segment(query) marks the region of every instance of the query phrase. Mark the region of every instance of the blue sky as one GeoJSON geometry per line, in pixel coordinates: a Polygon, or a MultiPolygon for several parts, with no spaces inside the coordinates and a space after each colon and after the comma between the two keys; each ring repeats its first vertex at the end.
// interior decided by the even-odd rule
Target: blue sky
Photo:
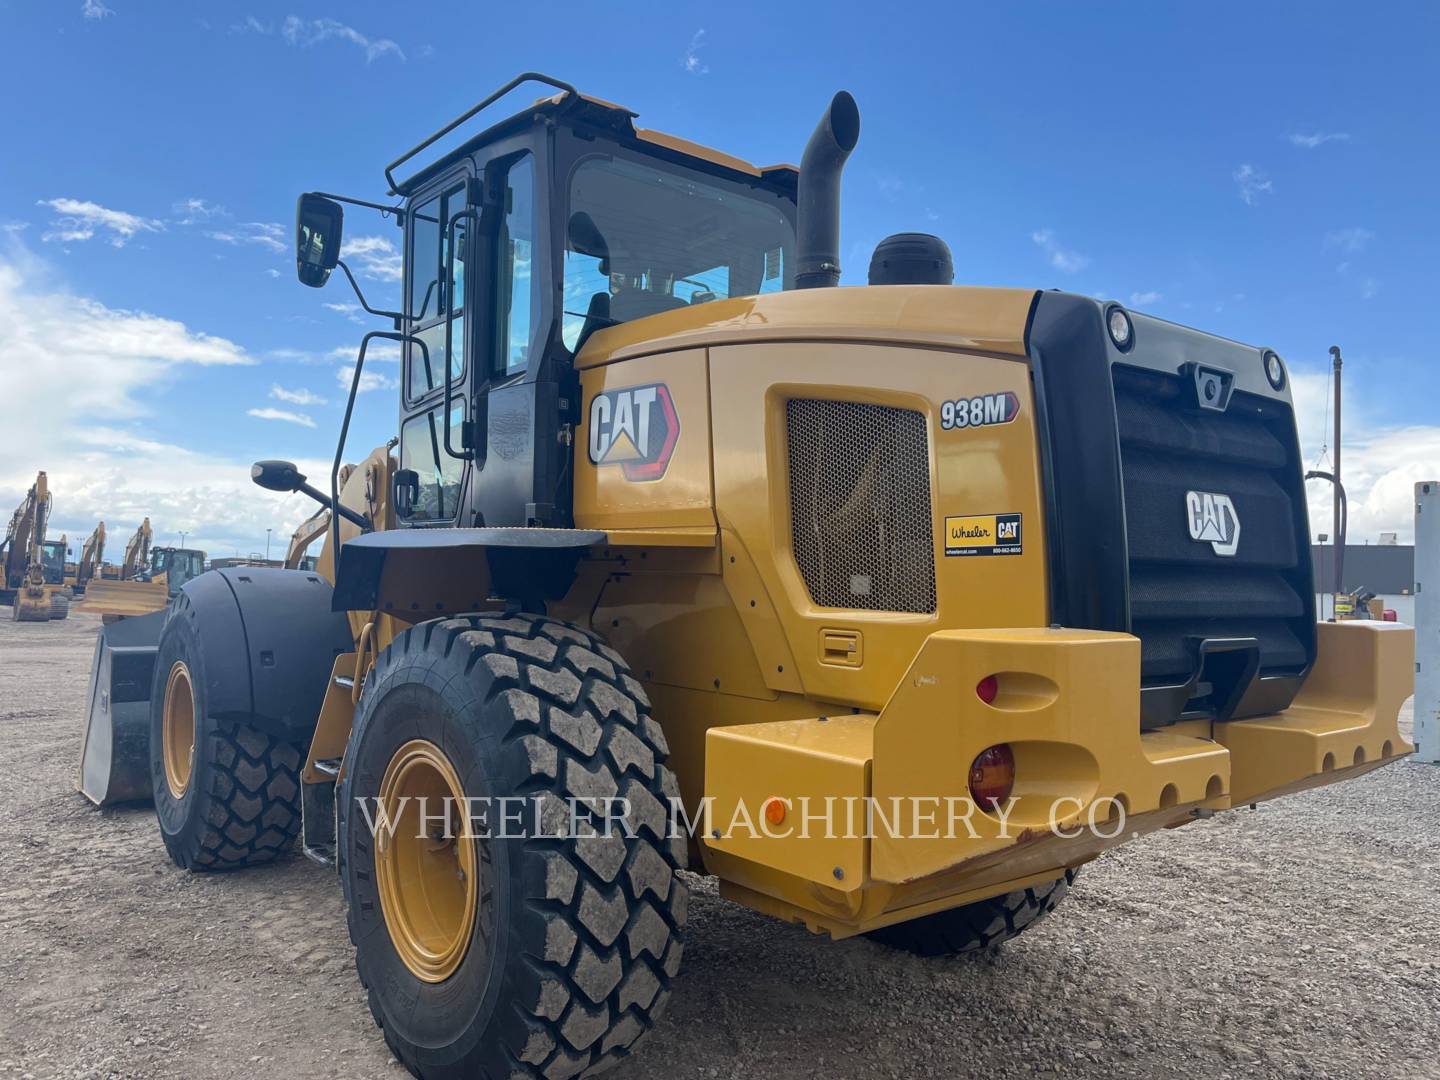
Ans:
{"type": "MultiPolygon", "coordinates": [[[[214,554],[263,549],[267,526],[283,537],[309,507],[252,489],[244,466],[257,457],[291,457],[318,471],[333,452],[347,359],[363,330],[342,279],[320,293],[296,284],[288,251],[295,194],[309,188],[380,197],[383,163],[520,70],[537,67],[638,111],[643,122],[760,162],[794,160],[832,90],[849,88],[862,106],[863,136],[846,175],[843,232],[847,282],[861,282],[873,244],[894,230],[933,230],[951,243],[959,282],[1062,288],[1114,298],[1160,316],[1279,350],[1293,368],[1308,456],[1319,455],[1328,345],[1345,348],[1352,538],[1408,529],[1409,483],[1440,476],[1439,377],[1429,320],[1436,289],[1440,6],[1342,5],[998,4],[868,5],[668,4],[429,5],[0,0],[8,60],[0,71],[0,138],[8,149],[0,180],[0,376],[8,403],[27,385],[50,404],[7,411],[13,447],[0,471],[0,506],[11,506],[40,467],[51,473],[58,527],[82,534],[103,513],[113,537],[130,531],[147,511],[165,541],[182,529],[214,554]]],[[[372,305],[397,302],[397,230],[377,217],[351,213],[346,231],[372,305]]],[[[394,432],[393,364],[378,362],[352,437],[352,459],[394,432]]]]}

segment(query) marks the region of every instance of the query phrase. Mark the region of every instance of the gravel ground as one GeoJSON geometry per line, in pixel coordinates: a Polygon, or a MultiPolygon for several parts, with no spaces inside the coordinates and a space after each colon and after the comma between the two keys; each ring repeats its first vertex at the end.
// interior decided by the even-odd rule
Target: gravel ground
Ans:
{"type": "MultiPolygon", "coordinates": [[[[866,941],[828,942],[718,899],[712,882],[696,878],[685,969],[659,1032],[616,1080],[746,1077],[1025,1077],[1048,1072],[1087,1077],[1440,1077],[1440,767],[1404,762],[1353,782],[1142,839],[1086,867],[1068,901],[1037,929],[991,955],[930,962],[900,955],[866,941]]],[[[75,790],[86,680],[98,619],[77,614],[61,624],[16,624],[0,612],[0,1028],[0,1076],[184,1077],[273,1076],[400,1078],[360,994],[343,925],[339,888],[329,872],[297,856],[273,867],[224,876],[187,875],[167,861],[150,810],[95,811],[75,790]]]]}

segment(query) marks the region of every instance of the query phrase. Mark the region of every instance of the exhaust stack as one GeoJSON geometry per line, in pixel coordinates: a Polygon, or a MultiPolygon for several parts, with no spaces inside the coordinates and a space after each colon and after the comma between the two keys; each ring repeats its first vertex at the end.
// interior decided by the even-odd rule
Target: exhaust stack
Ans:
{"type": "Polygon", "coordinates": [[[859,140],[860,120],[856,101],[847,91],[840,91],[835,95],[808,142],[801,160],[798,185],[797,270],[795,284],[798,289],[838,286],[840,277],[839,239],[840,179],[845,162],[859,140]]]}

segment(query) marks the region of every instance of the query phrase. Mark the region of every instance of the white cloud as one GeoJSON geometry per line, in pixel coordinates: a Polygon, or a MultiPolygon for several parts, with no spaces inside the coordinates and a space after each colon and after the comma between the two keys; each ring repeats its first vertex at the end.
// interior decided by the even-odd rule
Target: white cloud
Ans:
{"type": "Polygon", "coordinates": [[[1367,277],[1362,281],[1361,288],[1361,297],[1365,300],[1369,300],[1375,297],[1380,292],[1381,282],[1375,278],[1367,277]]]}
{"type": "Polygon", "coordinates": [[[1031,239],[1046,255],[1051,266],[1065,273],[1076,273],[1089,265],[1090,260],[1087,256],[1060,246],[1053,231],[1049,229],[1041,229],[1031,233],[1031,239]]]}
{"type": "Polygon", "coordinates": [[[273,268],[267,268],[264,272],[265,274],[273,279],[278,279],[281,275],[279,271],[273,268]]]}
{"type": "Polygon", "coordinates": [[[279,28],[282,36],[291,46],[308,47],[330,40],[347,41],[363,50],[367,63],[390,54],[403,61],[407,58],[398,44],[390,39],[371,39],[353,28],[330,18],[306,20],[290,14],[279,28]]]}
{"type": "Polygon", "coordinates": [[[355,303],[336,303],[326,302],[321,305],[325,308],[345,316],[349,322],[359,325],[364,325],[365,320],[360,315],[360,306],[355,303]]]}
{"type": "Polygon", "coordinates": [[[315,428],[316,424],[310,416],[296,412],[277,409],[270,407],[263,408],[252,408],[247,411],[247,415],[259,419],[286,422],[295,424],[309,428],[315,428]]]}
{"type": "MultiPolygon", "coordinates": [[[[400,383],[398,378],[370,369],[368,364],[371,357],[367,354],[367,367],[362,372],[358,392],[362,393],[379,390],[394,390],[399,388],[400,383]]],[[[336,371],[337,384],[348,394],[354,375],[354,364],[339,367],[336,371]]]]}
{"type": "MultiPolygon", "coordinates": [[[[56,407],[9,410],[3,423],[9,452],[0,463],[0,506],[15,505],[41,468],[47,471],[55,500],[52,529],[82,538],[103,518],[112,536],[127,537],[146,515],[167,542],[182,528],[195,545],[216,554],[247,553],[263,546],[267,526],[283,537],[314,508],[300,496],[277,497],[250,483],[248,464],[257,457],[302,457],[275,446],[273,428],[247,453],[232,458],[178,445],[154,432],[151,414],[160,411],[159,399],[176,381],[192,379],[208,366],[253,363],[243,347],[160,315],[117,309],[67,290],[50,266],[11,237],[0,236],[0,354],[5,372],[22,372],[33,400],[64,403],[56,407]]],[[[301,470],[328,476],[328,463],[302,460],[301,470]]]]}
{"type": "Polygon", "coordinates": [[[57,240],[65,242],[90,240],[99,232],[104,232],[112,246],[121,247],[140,232],[160,232],[164,227],[162,222],[126,212],[108,208],[90,201],[62,197],[39,201],[38,205],[50,207],[58,215],[42,238],[47,241],[57,240]]]}
{"type": "Polygon", "coordinates": [[[365,276],[379,280],[397,282],[403,278],[403,266],[401,253],[390,239],[379,236],[360,236],[348,239],[342,245],[341,256],[355,263],[357,272],[365,276]]]}
{"type": "Polygon", "coordinates": [[[250,222],[229,229],[213,230],[206,233],[208,237],[217,241],[233,245],[257,245],[277,253],[289,250],[283,239],[285,234],[282,226],[274,223],[250,222]]]}
{"type": "Polygon", "coordinates": [[[223,207],[200,198],[192,197],[172,204],[172,212],[176,217],[176,223],[187,226],[202,223],[217,217],[228,217],[228,212],[223,207]]]}
{"type": "Polygon", "coordinates": [[[1374,239],[1376,234],[1372,231],[1361,227],[1350,227],[1327,233],[1325,237],[1325,247],[1330,248],[1337,248],[1348,253],[1356,253],[1364,249],[1374,239]]]}
{"type": "Polygon", "coordinates": [[[1273,184],[1265,173],[1248,163],[1243,163],[1233,172],[1233,179],[1237,185],[1239,197],[1248,205],[1255,205],[1261,195],[1273,194],[1273,184]]]}
{"type": "Polygon", "coordinates": [[[704,75],[709,73],[710,69],[699,57],[699,52],[705,45],[704,39],[706,31],[700,28],[695,33],[680,60],[680,66],[688,73],[694,75],[704,75]]]}
{"type": "MultiPolygon", "coordinates": [[[[366,354],[367,365],[373,362],[387,362],[398,363],[401,358],[401,351],[399,343],[377,340],[371,343],[366,354]]],[[[337,346],[329,352],[328,357],[331,361],[352,362],[357,356],[359,346],[358,342],[352,345],[337,346]]]]}
{"type": "Polygon", "coordinates": [[[274,32],[273,24],[264,23],[253,15],[247,15],[243,21],[231,25],[229,29],[231,33],[252,33],[267,36],[274,32]]]}
{"type": "Polygon", "coordinates": [[[84,0],[81,10],[83,17],[87,20],[101,20],[115,13],[100,0],[84,0]]]}
{"type": "Polygon", "coordinates": [[[1133,307],[1144,307],[1155,303],[1163,299],[1163,295],[1159,291],[1153,291],[1135,292],[1130,293],[1130,305],[1133,307]]]}
{"type": "MultiPolygon", "coordinates": [[[[1384,387],[1355,378],[1345,380],[1342,478],[1348,499],[1348,543],[1375,542],[1382,531],[1396,531],[1404,544],[1413,538],[1413,484],[1440,479],[1440,425],[1391,425],[1384,422],[1390,406],[1384,387]]],[[[1307,469],[1316,465],[1322,445],[1330,447],[1321,468],[1333,469],[1332,415],[1326,409],[1327,377],[1323,374],[1292,374],[1291,380],[1301,440],[1301,453],[1307,469]]],[[[1332,533],[1333,493],[1330,483],[1317,480],[1307,484],[1312,540],[1318,533],[1332,533]]],[[[1347,373],[1364,360],[1347,357],[1347,373]]]]}
{"type": "Polygon", "coordinates": [[[1338,132],[1334,133],[1314,132],[1312,133],[1292,133],[1287,137],[1289,142],[1296,147],[1307,149],[1314,149],[1328,142],[1334,141],[1338,142],[1349,141],[1351,137],[1349,133],[1338,132]]]}
{"type": "Polygon", "coordinates": [[[309,405],[323,405],[327,403],[326,399],[306,389],[287,389],[277,384],[272,384],[269,392],[269,396],[278,400],[292,404],[304,406],[309,405]]]}

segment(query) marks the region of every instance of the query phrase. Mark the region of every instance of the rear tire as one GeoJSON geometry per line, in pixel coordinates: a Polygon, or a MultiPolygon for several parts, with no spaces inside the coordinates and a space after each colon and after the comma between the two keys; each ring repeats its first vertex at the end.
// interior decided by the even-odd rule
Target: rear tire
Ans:
{"type": "Polygon", "coordinates": [[[878,943],[927,957],[954,955],[992,948],[1023,933],[1056,907],[1065,897],[1078,872],[1071,868],[1061,877],[1045,885],[1023,889],[870,932],[867,936],[878,943]]]}
{"type": "Polygon", "coordinates": [[[151,700],[150,755],[152,790],[162,837],[173,862],[187,870],[223,870],[267,863],[289,850],[300,828],[300,771],[304,761],[300,748],[242,723],[210,717],[207,707],[207,675],[194,621],[189,617],[190,597],[182,591],[164,625],[157,650],[151,700]]]}
{"type": "Polygon", "coordinates": [[[678,794],[661,729],[648,714],[648,699],[618,654],[581,629],[545,617],[523,616],[449,618],[408,629],[380,654],[364,688],[349,746],[337,805],[339,862],[357,968],[374,1016],[396,1058],[423,1080],[468,1077],[569,1077],[597,1072],[627,1057],[660,1016],[679,966],[689,890],[676,874],[686,858],[684,839],[669,839],[669,798],[678,794]],[[440,972],[417,971],[403,916],[395,916],[394,840],[377,844],[360,807],[373,807],[395,762],[412,752],[418,739],[452,765],[462,798],[474,800],[476,833],[461,864],[477,867],[479,896],[463,957],[440,972]],[[628,799],[630,836],[590,837],[570,835],[570,798],[628,799]],[[497,799],[520,796],[522,816],[506,825],[497,799]],[[546,836],[533,832],[536,808],[546,836]]]}

